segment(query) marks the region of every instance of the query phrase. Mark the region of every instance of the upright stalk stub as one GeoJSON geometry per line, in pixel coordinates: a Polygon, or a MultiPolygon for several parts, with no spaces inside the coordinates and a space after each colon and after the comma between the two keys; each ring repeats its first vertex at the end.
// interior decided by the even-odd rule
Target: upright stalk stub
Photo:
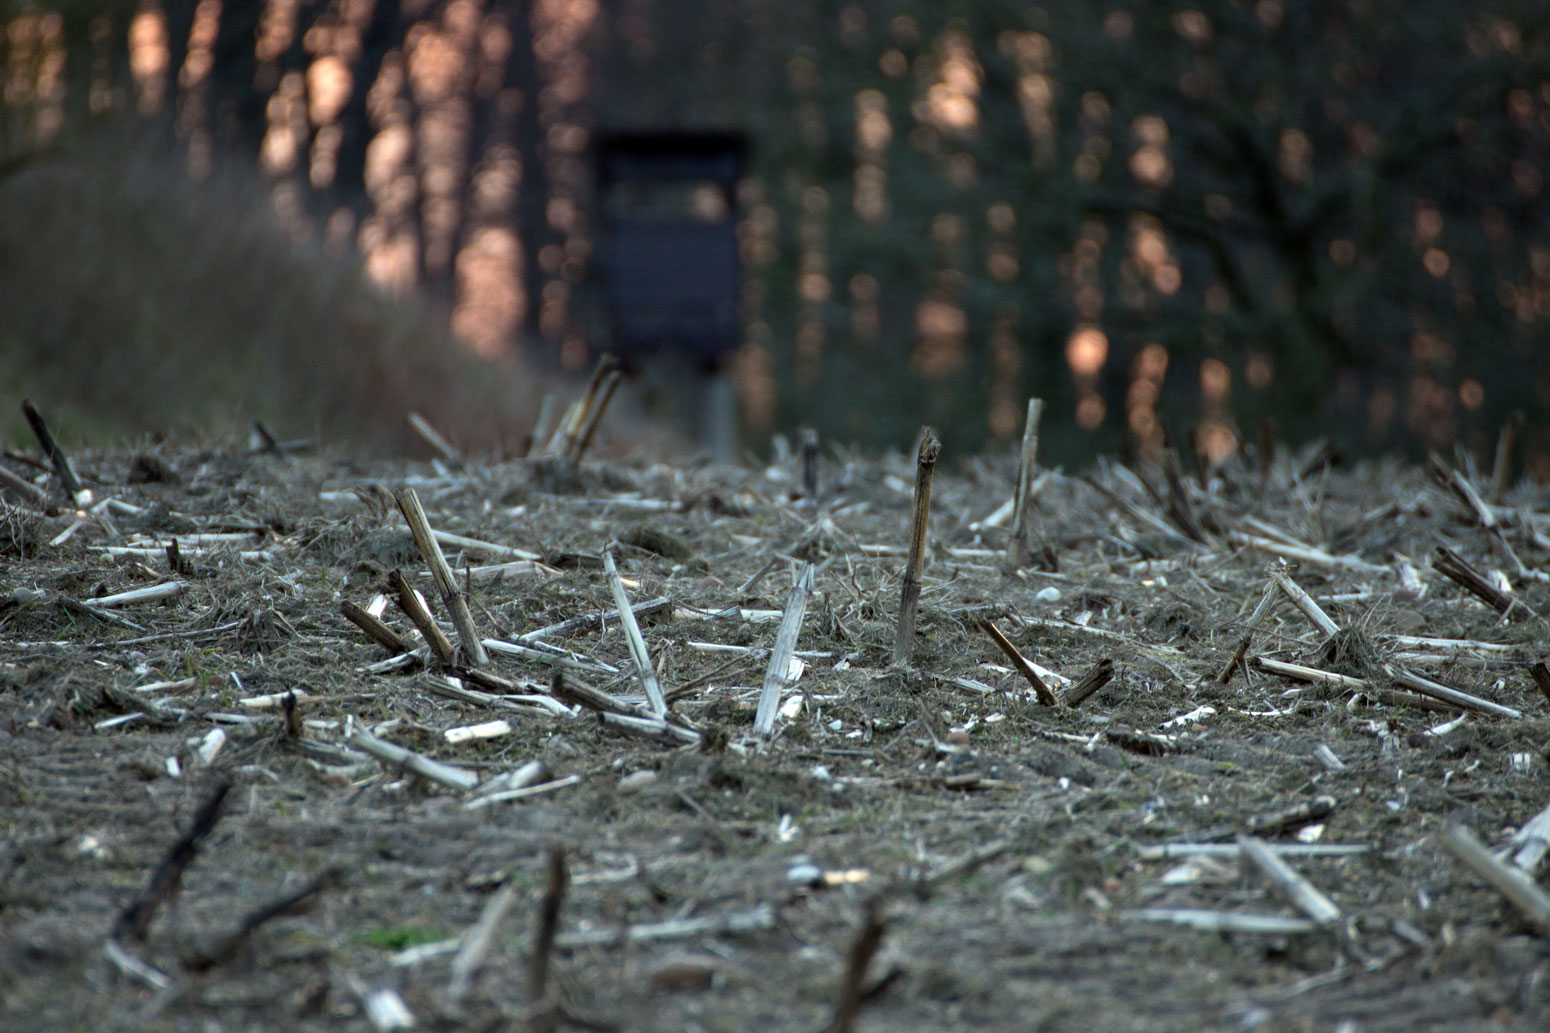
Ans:
{"type": "Polygon", "coordinates": [[[900,664],[908,663],[912,657],[916,615],[920,593],[934,467],[941,448],[941,442],[932,428],[924,426],[918,450],[914,510],[907,565],[902,584],[900,610],[894,650],[894,662],[900,664]]]}

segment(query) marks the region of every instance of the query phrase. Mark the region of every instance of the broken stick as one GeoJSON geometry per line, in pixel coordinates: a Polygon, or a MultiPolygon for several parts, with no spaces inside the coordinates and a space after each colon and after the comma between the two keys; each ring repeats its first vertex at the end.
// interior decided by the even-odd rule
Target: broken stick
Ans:
{"type": "Polygon", "coordinates": [[[184,964],[195,971],[204,971],[231,959],[261,926],[274,919],[295,911],[317,894],[343,881],[344,870],[335,866],[326,869],[306,882],[303,886],[251,912],[242,918],[233,930],[212,940],[198,944],[189,950],[183,958],[184,964]]]}
{"type": "Polygon", "coordinates": [[[1238,837],[1237,844],[1243,857],[1252,862],[1271,883],[1291,903],[1319,925],[1328,925],[1338,920],[1342,913],[1338,906],[1297,872],[1284,860],[1269,848],[1264,840],[1248,835],[1238,837]]]}
{"type": "Polygon", "coordinates": [[[604,354],[599,359],[585,392],[568,409],[544,450],[545,456],[565,462],[572,461],[572,456],[578,454],[578,447],[592,411],[596,406],[605,381],[617,369],[618,363],[611,354],[604,354]]]}
{"type": "Polygon", "coordinates": [[[395,496],[451,616],[470,666],[482,666],[488,663],[488,657],[474,623],[466,598],[443,554],[440,545],[433,534],[416,492],[411,488],[403,488],[395,496]]]}
{"type": "Polygon", "coordinates": [[[1488,882],[1520,910],[1541,935],[1550,935],[1550,896],[1525,872],[1498,859],[1472,831],[1456,823],[1449,822],[1442,833],[1441,844],[1454,857],[1488,882]]]}
{"type": "Polygon", "coordinates": [[[1031,519],[1031,490],[1035,473],[1039,435],[1039,425],[1044,404],[1043,399],[1029,398],[1028,403],[1015,491],[1012,524],[1012,537],[1008,547],[1008,560],[1015,566],[1020,565],[1027,554],[1027,544],[1031,519]]]}
{"type": "Polygon", "coordinates": [[[529,999],[536,1004],[543,1000],[548,990],[549,969],[558,931],[560,911],[569,882],[569,877],[564,848],[558,844],[549,849],[545,895],[540,909],[537,929],[529,969],[529,999]]]}
{"type": "Polygon", "coordinates": [[[1060,701],[1058,696],[999,629],[990,620],[981,620],[980,625],[1016,668],[1030,683],[1041,704],[1048,706],[1058,706],[1060,701]]]}
{"type": "Polygon", "coordinates": [[[810,504],[816,504],[819,489],[818,469],[819,440],[817,431],[812,428],[804,427],[798,432],[801,446],[803,498],[810,504]]]}
{"type": "Polygon", "coordinates": [[[918,450],[914,510],[907,565],[902,584],[900,609],[894,651],[894,663],[907,664],[912,657],[917,609],[922,586],[921,582],[934,468],[942,444],[931,427],[924,427],[918,450]]]}
{"type": "Polygon", "coordinates": [[[224,802],[233,784],[229,779],[219,782],[195,814],[188,831],[176,841],[154,873],[147,887],[121,914],[112,931],[112,939],[141,941],[158,908],[177,891],[182,874],[195,858],[201,841],[213,830],[221,815],[224,802]]]}
{"type": "Polygon", "coordinates": [[[580,433],[566,457],[572,465],[578,464],[591,444],[601,423],[604,414],[619,384],[623,378],[623,373],[617,369],[612,369],[605,377],[596,397],[590,401],[580,433]]]}
{"type": "Polygon", "coordinates": [[[1493,489],[1493,500],[1499,504],[1504,502],[1508,491],[1514,450],[1524,423],[1524,412],[1514,410],[1502,426],[1494,456],[1492,481],[1493,489]]]}
{"type": "Polygon", "coordinates": [[[4,466],[0,466],[0,486],[23,498],[34,506],[41,507],[46,501],[46,493],[31,482],[14,473],[4,466]]]}
{"type": "Polygon", "coordinates": [[[823,1033],[849,1033],[854,1027],[857,1014],[865,998],[864,981],[867,967],[880,946],[885,928],[877,900],[873,898],[866,903],[862,928],[852,943],[847,956],[847,965],[836,1004],[834,1017],[823,1033]]]}
{"type": "Polygon", "coordinates": [[[461,469],[465,463],[463,455],[436,430],[434,426],[418,413],[411,411],[407,417],[407,421],[413,430],[453,469],[461,469]]]}
{"type": "Polygon", "coordinates": [[[456,659],[454,647],[428,610],[420,596],[400,570],[396,569],[390,573],[390,582],[397,596],[400,607],[420,631],[437,659],[446,666],[454,666],[456,659]]]}
{"type": "Polygon", "coordinates": [[[462,944],[452,963],[446,997],[454,1005],[460,1003],[470,990],[474,976],[489,950],[494,938],[495,931],[516,900],[516,886],[507,881],[485,905],[478,920],[462,938],[462,944]]]}
{"type": "Polygon", "coordinates": [[[1433,564],[1436,570],[1493,608],[1505,618],[1509,616],[1514,607],[1520,607],[1532,614],[1532,610],[1520,601],[1503,591],[1455,552],[1443,546],[1438,546],[1433,564]]]}
{"type": "Polygon", "coordinates": [[[40,444],[52,463],[60,483],[76,506],[85,507],[92,502],[92,493],[81,484],[66,453],[54,437],[41,414],[28,399],[21,402],[24,415],[40,444]]]}
{"type": "Polygon", "coordinates": [[[1100,690],[1110,682],[1114,675],[1114,664],[1112,658],[1101,658],[1098,663],[1067,689],[1065,695],[1065,702],[1070,706],[1075,707],[1100,690]]]}
{"type": "Polygon", "coordinates": [[[389,651],[392,656],[411,652],[414,646],[396,631],[366,610],[350,600],[343,600],[340,604],[340,612],[369,637],[389,651]]]}
{"type": "Polygon", "coordinates": [[[650,709],[657,718],[666,718],[667,707],[661,687],[652,665],[650,656],[620,576],[611,550],[605,550],[603,556],[604,566],[609,579],[619,616],[620,626],[624,634],[650,709]]]}
{"type": "Polygon", "coordinates": [[[772,734],[782,691],[789,681],[787,676],[813,586],[814,568],[810,562],[803,566],[790,592],[769,660],[756,713],[755,734],[766,738],[772,734]]]}
{"type": "Polygon", "coordinates": [[[1331,636],[1339,632],[1339,626],[1286,572],[1284,564],[1273,564],[1267,571],[1270,578],[1320,631],[1327,636],[1331,636]]]}

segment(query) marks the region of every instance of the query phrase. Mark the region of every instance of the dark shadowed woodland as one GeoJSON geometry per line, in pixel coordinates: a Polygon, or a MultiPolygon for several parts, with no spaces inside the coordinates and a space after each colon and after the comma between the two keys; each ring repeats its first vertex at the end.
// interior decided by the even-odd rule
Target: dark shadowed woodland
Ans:
{"type": "MultiPolygon", "coordinates": [[[[0,1],[0,1029],[37,1030],[555,1030],[1540,1031],[1550,1026],[1550,792],[1550,199],[1550,38],[1532,2],[1096,4],[405,0],[0,1]],[[676,241],[719,239],[727,265],[695,289],[741,287],[737,303],[648,356],[617,307],[624,224],[667,215],[676,241]],[[708,369],[736,407],[735,447],[713,458],[689,436],[708,369]],[[693,177],[631,182],[655,158],[693,177]]],[[[631,282],[680,290],[668,267],[631,282]]]]}
{"type": "MultiPolygon", "coordinates": [[[[340,356],[316,379],[332,388],[363,363],[391,396],[415,393],[417,352],[456,352],[443,326],[477,354],[537,373],[583,373],[610,343],[599,300],[595,142],[611,131],[739,130],[751,144],[736,208],[744,274],[743,341],[728,361],[750,447],[799,425],[875,448],[902,448],[923,421],[948,428],[970,452],[1017,438],[1027,396],[1051,403],[1044,450],[1059,462],[1171,443],[1218,458],[1270,421],[1279,440],[1328,438],[1347,454],[1466,446],[1483,455],[1512,411],[1525,412],[1524,461],[1544,480],[1550,456],[1542,414],[1550,388],[1550,263],[1544,171],[1550,161],[1547,46],[1535,3],[1419,4],[1392,18],[1368,3],[1119,5],[725,3],[713,9],[643,0],[11,4],[0,52],[7,73],[0,166],[6,361],[60,382],[58,403],[135,433],[213,418],[142,388],[141,415],[111,400],[134,384],[186,377],[186,395],[256,405],[196,366],[263,367],[288,348],[340,356]],[[426,326],[379,326],[397,315],[319,313],[355,296],[346,274],[285,276],[278,256],[243,277],[245,255],[277,250],[254,239],[256,211],[304,253],[292,265],[349,258],[370,282],[426,311],[426,326]],[[210,311],[209,297],[231,298],[237,317],[210,311]]],[[[276,398],[259,415],[343,429],[335,407],[276,398]]],[[[509,387],[507,447],[536,419],[535,398],[509,387]]]]}

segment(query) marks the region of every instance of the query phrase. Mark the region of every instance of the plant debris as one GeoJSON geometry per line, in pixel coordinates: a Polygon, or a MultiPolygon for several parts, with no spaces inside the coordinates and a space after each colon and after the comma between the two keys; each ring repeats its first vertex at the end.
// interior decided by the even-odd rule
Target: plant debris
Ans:
{"type": "Polygon", "coordinates": [[[777,1029],[1526,1029],[1550,1013],[1543,862],[1549,720],[1550,490],[1442,462],[1332,468],[1293,452],[1184,473],[1176,457],[1088,471],[1035,470],[1037,411],[1021,455],[965,459],[927,433],[914,457],[821,453],[814,437],[766,467],[586,457],[613,372],[600,369],[589,398],[531,458],[489,463],[460,451],[421,420],[435,463],[375,465],[288,448],[90,453],[8,451],[0,480],[0,815],[0,1010],[17,1029],[461,1028],[777,1029]]]}

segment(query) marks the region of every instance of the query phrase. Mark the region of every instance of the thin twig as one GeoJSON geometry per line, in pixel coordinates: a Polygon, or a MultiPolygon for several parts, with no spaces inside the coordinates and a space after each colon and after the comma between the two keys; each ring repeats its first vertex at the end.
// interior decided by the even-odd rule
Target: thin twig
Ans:
{"type": "Polygon", "coordinates": [[[92,502],[92,493],[82,485],[66,453],[54,437],[42,415],[29,400],[23,400],[22,405],[23,412],[34,434],[53,465],[55,473],[66,493],[78,507],[85,507],[92,502]]]}
{"type": "Polygon", "coordinates": [[[1272,674],[1363,693],[1381,702],[1392,704],[1416,706],[1426,709],[1437,709],[1444,703],[1458,708],[1512,718],[1522,718],[1521,711],[1485,700],[1441,684],[1402,668],[1385,666],[1384,671],[1395,683],[1411,689],[1418,695],[1380,688],[1368,680],[1302,665],[1275,660],[1262,656],[1255,659],[1255,666],[1272,674]]]}
{"type": "Polygon", "coordinates": [[[529,966],[528,994],[530,1001],[536,1003],[544,999],[548,989],[550,963],[558,933],[560,913],[569,880],[564,848],[557,844],[549,849],[545,895],[539,913],[534,945],[529,966]]]}
{"type": "MultiPolygon", "coordinates": [[[[1171,842],[1173,843],[1137,845],[1137,856],[1144,860],[1164,860],[1196,856],[1234,858],[1241,855],[1241,847],[1236,843],[1206,842],[1171,842]]],[[[1342,858],[1369,852],[1372,848],[1364,844],[1266,843],[1267,849],[1280,856],[1315,858],[1325,857],[1342,858]]]]}
{"type": "Polygon", "coordinates": [[[877,898],[870,898],[865,905],[863,923],[848,952],[846,970],[842,980],[833,1018],[824,1033],[849,1033],[853,1030],[857,1014],[864,998],[864,981],[867,967],[880,946],[885,929],[885,923],[879,914],[880,908],[877,898]]]}
{"type": "Polygon", "coordinates": [[[482,809],[497,803],[510,802],[547,794],[579,783],[585,779],[584,775],[576,773],[546,782],[509,789],[500,790],[474,797],[464,802],[463,808],[470,811],[482,809]]]}
{"type": "Polygon", "coordinates": [[[922,429],[918,452],[913,516],[907,564],[901,587],[901,600],[894,649],[894,663],[905,664],[912,658],[917,608],[922,586],[921,581],[928,525],[934,467],[942,444],[930,426],[922,429]]]}
{"type": "Polygon", "coordinates": [[[465,462],[463,454],[451,444],[423,417],[419,413],[411,411],[407,416],[407,421],[412,429],[453,469],[461,469],[465,462]]]}
{"type": "Polygon", "coordinates": [[[745,911],[722,916],[704,916],[628,926],[623,928],[607,927],[575,931],[555,936],[555,945],[563,949],[714,936],[722,933],[764,930],[774,925],[775,913],[770,905],[762,904],[745,911]]]}
{"type": "MultiPolygon", "coordinates": [[[[526,643],[532,640],[565,635],[604,627],[609,621],[618,620],[620,610],[614,609],[574,617],[558,623],[524,633],[515,640],[520,643],[526,643]]],[[[674,604],[672,596],[660,596],[631,606],[631,610],[637,618],[648,615],[656,615],[665,611],[671,616],[674,604]]]]}
{"type": "Polygon", "coordinates": [[[206,970],[229,960],[257,929],[272,920],[294,911],[314,896],[342,881],[344,872],[340,867],[329,867],[308,881],[301,887],[251,912],[242,918],[232,931],[195,948],[184,957],[184,964],[195,971],[206,970]]]}
{"type": "Polygon", "coordinates": [[[484,541],[441,530],[433,530],[432,534],[436,541],[444,546],[505,560],[522,560],[535,561],[541,558],[540,554],[509,546],[484,541]]]}
{"type": "MultiPolygon", "coordinates": [[[[86,648],[118,648],[172,640],[187,640],[226,633],[243,627],[249,623],[249,617],[207,628],[167,632],[144,636],[132,639],[108,640],[83,643],[86,648]]],[[[11,642],[12,647],[23,645],[23,643],[11,642]]]]}
{"type": "Polygon", "coordinates": [[[525,644],[494,639],[484,639],[483,644],[490,652],[522,658],[552,665],[561,668],[585,672],[591,675],[611,677],[619,675],[619,669],[603,661],[537,640],[524,640],[525,644]]]}
{"type": "Polygon", "coordinates": [[[147,887],[120,915],[113,930],[113,939],[141,941],[159,906],[177,891],[182,873],[196,857],[199,844],[213,829],[221,816],[224,803],[234,783],[224,780],[216,785],[194,816],[188,831],[176,841],[154,873],[147,887]]]}
{"type": "Polygon", "coordinates": [[[1246,913],[1194,908],[1144,908],[1118,912],[1118,918],[1138,921],[1168,922],[1187,926],[1196,930],[1226,933],[1277,935],[1311,932],[1319,927],[1308,919],[1282,915],[1246,913]]]}

